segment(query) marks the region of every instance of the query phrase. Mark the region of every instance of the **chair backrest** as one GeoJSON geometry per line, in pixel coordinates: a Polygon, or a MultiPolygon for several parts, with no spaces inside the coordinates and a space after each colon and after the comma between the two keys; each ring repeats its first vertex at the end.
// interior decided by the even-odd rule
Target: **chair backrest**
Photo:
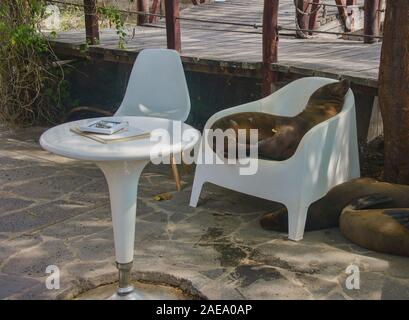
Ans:
{"type": "Polygon", "coordinates": [[[332,79],[317,77],[306,77],[294,81],[270,95],[260,100],[262,107],[262,111],[282,116],[293,117],[303,111],[310,97],[316,90],[325,85],[337,81],[332,79]]]}
{"type": "Polygon", "coordinates": [[[145,49],[139,53],[132,69],[124,98],[120,106],[115,115],[124,116],[144,116],[165,118],[175,120],[185,121],[189,115],[190,109],[190,101],[188,89],[184,72],[180,57],[176,51],[167,49],[145,49]]]}

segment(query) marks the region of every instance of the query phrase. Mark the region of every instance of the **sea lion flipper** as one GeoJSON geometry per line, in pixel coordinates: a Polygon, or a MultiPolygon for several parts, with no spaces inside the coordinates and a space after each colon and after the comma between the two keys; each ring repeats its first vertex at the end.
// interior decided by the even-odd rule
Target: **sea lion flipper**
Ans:
{"type": "Polygon", "coordinates": [[[399,223],[408,229],[409,229],[409,209],[386,209],[383,213],[394,219],[399,223]]]}
{"type": "Polygon", "coordinates": [[[348,207],[354,210],[360,210],[367,209],[376,205],[391,202],[394,200],[390,197],[382,194],[375,194],[377,193],[362,197],[361,197],[357,199],[350,203],[348,207]]]}

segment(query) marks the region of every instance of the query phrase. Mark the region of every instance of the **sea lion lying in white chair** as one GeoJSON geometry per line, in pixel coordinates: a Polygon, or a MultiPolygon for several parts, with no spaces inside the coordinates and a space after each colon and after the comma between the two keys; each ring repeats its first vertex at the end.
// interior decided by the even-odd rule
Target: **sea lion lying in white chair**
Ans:
{"type": "MultiPolygon", "coordinates": [[[[303,237],[304,229],[308,207],[315,201],[323,197],[332,187],[359,176],[360,172],[359,165],[354,96],[352,90],[347,90],[347,81],[338,82],[331,79],[315,77],[308,77],[295,80],[267,97],[217,112],[206,122],[199,148],[198,158],[190,201],[191,206],[197,206],[202,188],[205,183],[210,183],[233,190],[265,199],[282,203],[288,210],[288,238],[299,242],[303,237]],[[249,141],[243,140],[243,145],[251,156],[237,161],[226,159],[225,149],[219,148],[222,141],[218,138],[227,136],[219,134],[225,129],[230,129],[227,137],[235,137],[234,124],[237,129],[260,129],[258,140],[253,133],[249,141]],[[288,134],[289,128],[298,134],[288,134]],[[249,114],[254,115],[257,119],[248,118],[249,114]],[[216,150],[213,142],[216,137],[216,150]],[[261,147],[257,152],[255,146],[261,147]],[[210,129],[221,129],[216,132],[210,129]]],[[[242,132],[238,132],[239,139],[243,138],[242,132]]],[[[243,147],[237,157],[241,159],[243,147]]],[[[232,148],[227,148],[231,155],[232,148]]]]}
{"type": "MultiPolygon", "coordinates": [[[[312,128],[318,124],[329,119],[340,112],[344,103],[344,98],[350,87],[347,80],[341,81],[325,85],[314,92],[311,96],[304,110],[294,117],[289,117],[279,116],[267,113],[257,112],[246,112],[229,115],[216,121],[211,128],[212,130],[220,129],[224,132],[232,128],[236,133],[235,142],[238,143],[238,130],[246,130],[246,145],[245,147],[247,154],[250,149],[250,140],[249,129],[258,129],[258,157],[261,159],[283,161],[293,156],[303,136],[312,128]]],[[[225,158],[227,158],[229,145],[226,140],[224,144],[224,152],[225,158]]],[[[216,153],[216,145],[214,142],[213,149],[216,153]]]]}

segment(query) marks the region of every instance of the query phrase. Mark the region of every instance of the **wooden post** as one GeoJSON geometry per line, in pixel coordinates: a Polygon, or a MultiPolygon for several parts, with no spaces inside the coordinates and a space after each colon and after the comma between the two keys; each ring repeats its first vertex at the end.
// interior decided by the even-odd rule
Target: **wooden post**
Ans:
{"type": "Polygon", "coordinates": [[[346,24],[347,20],[347,13],[346,4],[345,0],[335,0],[337,7],[340,18],[344,28],[345,33],[350,31],[347,26],[346,24]]]}
{"type": "MultiPolygon", "coordinates": [[[[298,25],[300,29],[304,30],[308,29],[309,25],[309,15],[300,13],[300,11],[303,12],[308,13],[310,8],[309,4],[310,0],[298,0],[296,1],[297,9],[297,13],[296,11],[298,25]]],[[[300,31],[301,35],[297,33],[297,37],[302,37],[302,34],[306,34],[306,32],[302,31],[300,31]]]]}
{"type": "MultiPolygon", "coordinates": [[[[315,30],[318,28],[317,23],[317,19],[319,10],[318,9],[320,2],[320,0],[315,0],[311,1],[313,2],[310,12],[311,12],[311,14],[309,18],[309,29],[311,30],[315,30]]],[[[313,31],[308,34],[313,35],[313,31]]]]}
{"type": "Polygon", "coordinates": [[[165,9],[166,23],[167,45],[168,49],[173,49],[181,52],[181,34],[180,29],[179,10],[179,0],[165,0],[165,9]]]}
{"type": "Polygon", "coordinates": [[[86,36],[86,40],[88,44],[94,45],[98,43],[99,41],[99,31],[97,11],[96,4],[96,0],[84,0],[84,10],[85,20],[86,36]]]}
{"type": "Polygon", "coordinates": [[[386,5],[386,0],[379,0],[377,15],[377,25],[378,35],[381,35],[383,31],[383,23],[385,16],[384,11],[385,13],[386,5]]]}
{"type": "Polygon", "coordinates": [[[277,62],[278,52],[278,21],[278,16],[279,0],[264,0],[263,18],[262,55],[262,72],[263,76],[262,91],[262,96],[269,96],[272,92],[272,85],[276,80],[276,75],[271,69],[271,63],[277,62]]]}
{"type": "MultiPolygon", "coordinates": [[[[364,5],[364,34],[366,35],[377,36],[379,35],[379,25],[378,18],[379,14],[378,10],[379,6],[379,0],[365,0],[364,5]]],[[[377,41],[375,38],[365,37],[364,38],[364,43],[373,43],[377,41]]]]}
{"type": "MultiPolygon", "coordinates": [[[[160,5],[160,0],[153,0],[153,1],[150,13],[156,14],[157,13],[158,13],[160,5]]],[[[155,22],[157,17],[152,15],[153,16],[149,16],[148,21],[149,19],[149,23],[151,23],[155,22]]]]}
{"type": "MultiPolygon", "coordinates": [[[[147,13],[149,13],[149,0],[137,0],[137,11],[147,13]]],[[[140,14],[139,16],[138,14],[137,25],[140,26],[144,24],[148,21],[148,16],[146,15],[140,14]]]]}

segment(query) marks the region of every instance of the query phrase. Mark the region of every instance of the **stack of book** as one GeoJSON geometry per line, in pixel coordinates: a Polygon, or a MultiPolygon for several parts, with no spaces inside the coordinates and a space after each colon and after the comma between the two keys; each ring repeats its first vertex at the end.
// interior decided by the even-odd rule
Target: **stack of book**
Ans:
{"type": "Polygon", "coordinates": [[[106,144],[116,142],[122,142],[136,140],[150,137],[150,133],[140,129],[133,127],[129,126],[128,122],[124,122],[108,120],[98,120],[79,126],[70,128],[70,131],[82,136],[101,143],[106,144]]]}

